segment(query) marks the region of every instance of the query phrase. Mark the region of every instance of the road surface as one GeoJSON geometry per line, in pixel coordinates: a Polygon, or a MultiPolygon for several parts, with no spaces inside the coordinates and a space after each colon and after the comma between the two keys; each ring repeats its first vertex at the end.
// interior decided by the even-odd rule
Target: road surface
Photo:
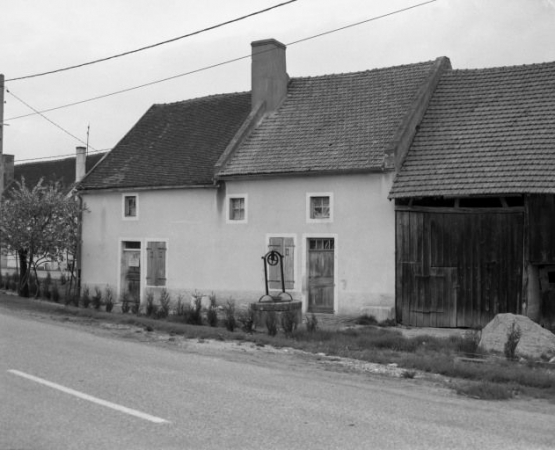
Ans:
{"type": "Polygon", "coordinates": [[[202,346],[177,345],[173,348],[131,339],[115,338],[109,334],[70,326],[59,321],[41,319],[0,308],[0,450],[14,449],[111,449],[486,449],[555,449],[555,405],[539,401],[488,402],[457,397],[451,391],[407,380],[327,370],[313,361],[305,363],[299,356],[245,352],[243,356],[202,350],[202,346]]]}

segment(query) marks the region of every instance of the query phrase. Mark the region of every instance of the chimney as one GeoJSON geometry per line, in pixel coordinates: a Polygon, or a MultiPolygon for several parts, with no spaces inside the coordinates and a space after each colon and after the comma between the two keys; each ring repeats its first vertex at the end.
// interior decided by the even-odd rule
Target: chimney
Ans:
{"type": "Polygon", "coordinates": [[[287,93],[287,86],[289,79],[286,70],[286,46],[274,39],[251,42],[252,52],[252,109],[256,108],[260,102],[265,102],[265,112],[270,113],[276,110],[285,98],[287,93]]]}
{"type": "Polygon", "coordinates": [[[80,146],[76,146],[76,159],[75,174],[76,174],[75,178],[75,182],[78,182],[82,180],[86,173],[86,147],[80,146]]]}
{"type": "Polygon", "coordinates": [[[3,166],[4,174],[4,178],[3,185],[4,189],[8,187],[14,180],[14,155],[3,154],[2,157],[3,166]]]}

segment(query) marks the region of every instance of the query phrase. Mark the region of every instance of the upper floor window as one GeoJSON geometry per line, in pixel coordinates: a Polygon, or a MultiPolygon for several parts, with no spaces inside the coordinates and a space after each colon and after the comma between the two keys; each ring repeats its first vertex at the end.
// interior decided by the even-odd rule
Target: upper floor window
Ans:
{"type": "Polygon", "coordinates": [[[125,219],[138,219],[138,196],[135,194],[129,195],[127,194],[123,196],[123,215],[125,219]]]}
{"type": "Polygon", "coordinates": [[[333,199],[332,194],[328,193],[323,194],[307,194],[307,222],[331,222],[333,218],[333,199]]]}
{"type": "Polygon", "coordinates": [[[247,195],[234,195],[229,197],[227,202],[228,206],[227,223],[247,223],[247,195]]]}

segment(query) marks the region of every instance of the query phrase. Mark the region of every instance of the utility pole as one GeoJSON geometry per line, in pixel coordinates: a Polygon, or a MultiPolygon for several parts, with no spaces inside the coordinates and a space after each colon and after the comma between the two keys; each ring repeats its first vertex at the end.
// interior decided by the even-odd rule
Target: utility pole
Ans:
{"type": "Polygon", "coordinates": [[[4,169],[3,146],[3,139],[4,117],[4,92],[5,88],[4,83],[4,75],[0,73],[0,199],[3,193],[4,187],[4,169]]]}

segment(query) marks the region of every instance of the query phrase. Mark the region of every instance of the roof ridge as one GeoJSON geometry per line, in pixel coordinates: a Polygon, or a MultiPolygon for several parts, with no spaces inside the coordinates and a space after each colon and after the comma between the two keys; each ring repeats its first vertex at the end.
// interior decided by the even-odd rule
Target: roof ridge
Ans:
{"type": "Polygon", "coordinates": [[[206,95],[173,102],[165,103],[155,103],[151,106],[169,106],[181,104],[186,104],[198,102],[198,101],[211,100],[219,98],[235,96],[250,94],[250,91],[235,91],[237,92],[223,93],[206,95]]]}
{"type": "Polygon", "coordinates": [[[511,69],[518,70],[544,67],[553,66],[555,69],[555,61],[551,61],[549,62],[537,63],[525,64],[511,65],[490,67],[478,68],[454,69],[450,72],[452,73],[487,72],[492,72],[504,70],[509,70],[511,69]]]}
{"type": "Polygon", "coordinates": [[[429,60],[415,63],[411,63],[393,66],[381,67],[351,72],[347,72],[333,73],[313,76],[291,77],[291,81],[300,80],[309,80],[330,78],[342,76],[358,75],[362,74],[373,73],[381,71],[385,71],[394,69],[398,69],[432,64],[437,60],[429,60]]]}

